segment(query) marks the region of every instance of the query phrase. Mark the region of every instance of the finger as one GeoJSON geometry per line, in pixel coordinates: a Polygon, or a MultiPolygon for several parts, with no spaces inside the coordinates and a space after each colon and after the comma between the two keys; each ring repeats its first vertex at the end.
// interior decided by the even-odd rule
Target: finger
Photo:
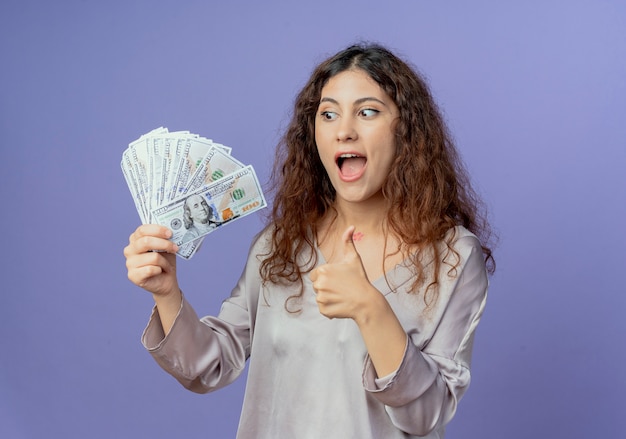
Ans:
{"type": "Polygon", "coordinates": [[[138,267],[128,271],[128,279],[132,282],[138,286],[143,287],[145,286],[147,281],[156,276],[160,275],[163,271],[162,267],[155,265],[147,265],[149,266],[138,267]]]}
{"type": "Polygon", "coordinates": [[[344,262],[351,264],[355,263],[359,266],[362,273],[365,278],[368,279],[368,277],[361,257],[355,245],[354,240],[355,230],[355,226],[349,226],[341,237],[344,243],[344,262]]]}
{"type": "Polygon", "coordinates": [[[144,236],[134,237],[127,247],[125,247],[124,252],[125,257],[128,258],[134,255],[154,251],[172,253],[176,253],[179,249],[175,243],[167,239],[150,235],[142,235],[144,236]]]}
{"type": "Polygon", "coordinates": [[[165,270],[165,269],[169,268],[169,261],[165,258],[166,253],[156,252],[147,252],[130,255],[126,260],[126,266],[129,271],[139,268],[149,266],[158,266],[165,270]]]}
{"type": "Polygon", "coordinates": [[[135,240],[145,236],[152,236],[167,239],[171,238],[172,234],[172,231],[166,227],[156,224],[145,224],[138,227],[130,236],[129,241],[135,240]]]}
{"type": "Polygon", "coordinates": [[[355,226],[351,225],[344,232],[342,236],[342,240],[344,244],[344,255],[348,255],[352,254],[357,256],[360,258],[358,251],[355,246],[353,237],[355,230],[355,226]]]}
{"type": "Polygon", "coordinates": [[[148,252],[132,256],[126,261],[126,265],[129,271],[139,268],[151,266],[160,267],[160,271],[167,273],[176,271],[176,256],[174,255],[162,252],[148,252]]]}

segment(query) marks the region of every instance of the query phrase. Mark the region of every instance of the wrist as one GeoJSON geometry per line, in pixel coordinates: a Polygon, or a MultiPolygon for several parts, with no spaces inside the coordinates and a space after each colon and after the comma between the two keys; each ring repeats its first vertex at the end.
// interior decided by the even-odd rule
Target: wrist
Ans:
{"type": "Polygon", "coordinates": [[[182,307],[182,292],[178,288],[172,292],[165,295],[153,295],[156,307],[157,308],[165,336],[169,333],[182,307]]]}
{"type": "Polygon", "coordinates": [[[360,328],[364,328],[371,325],[375,325],[378,320],[383,319],[384,321],[385,316],[393,312],[384,296],[370,284],[371,292],[365,295],[366,299],[356,314],[354,318],[355,321],[360,328]]]}
{"type": "Polygon", "coordinates": [[[153,299],[157,305],[157,306],[161,305],[172,306],[178,306],[182,300],[182,291],[177,287],[166,293],[152,293],[153,299]]]}

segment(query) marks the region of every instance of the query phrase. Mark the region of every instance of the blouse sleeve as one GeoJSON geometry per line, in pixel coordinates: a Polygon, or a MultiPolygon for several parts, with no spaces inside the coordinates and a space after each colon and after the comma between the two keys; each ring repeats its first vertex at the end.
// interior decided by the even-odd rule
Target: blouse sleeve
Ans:
{"type": "Polygon", "coordinates": [[[376,398],[383,403],[393,423],[402,430],[410,434],[422,436],[449,422],[455,413],[458,402],[469,386],[472,345],[475,331],[484,309],[487,294],[488,280],[481,248],[476,237],[461,237],[457,242],[456,248],[461,258],[461,264],[458,270],[458,275],[448,294],[440,294],[440,299],[447,302],[438,322],[433,322],[436,328],[430,341],[421,349],[408,338],[404,356],[400,366],[394,374],[376,385],[376,374],[370,359],[366,359],[363,375],[365,389],[376,398]]]}
{"type": "Polygon", "coordinates": [[[259,265],[256,256],[260,239],[256,239],[251,248],[246,266],[230,297],[223,303],[218,317],[208,316],[200,319],[184,296],[177,316],[169,333],[165,337],[156,306],[142,336],[142,343],[161,367],[175,378],[186,388],[197,393],[204,393],[216,390],[234,381],[243,371],[250,352],[254,315],[250,310],[256,310],[256,302],[260,288],[259,265]]]}

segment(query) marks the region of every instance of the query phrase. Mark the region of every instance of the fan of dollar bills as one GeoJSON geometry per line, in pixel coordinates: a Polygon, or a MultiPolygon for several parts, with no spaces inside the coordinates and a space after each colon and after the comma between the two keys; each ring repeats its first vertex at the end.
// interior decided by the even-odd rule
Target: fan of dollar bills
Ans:
{"type": "Polygon", "coordinates": [[[265,207],[266,203],[261,187],[252,166],[247,166],[231,156],[231,148],[214,142],[209,139],[184,131],[169,132],[167,128],[160,127],[131,142],[122,155],[121,168],[143,224],[154,223],[166,226],[174,232],[172,239],[179,247],[178,255],[186,259],[191,258],[197,251],[205,236],[219,227],[265,207]]]}

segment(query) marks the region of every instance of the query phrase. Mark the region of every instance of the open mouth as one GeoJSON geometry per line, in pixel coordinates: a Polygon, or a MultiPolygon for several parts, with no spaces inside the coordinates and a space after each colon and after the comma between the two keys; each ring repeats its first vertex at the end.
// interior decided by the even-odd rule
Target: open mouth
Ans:
{"type": "Polygon", "coordinates": [[[359,176],[363,171],[365,167],[367,161],[366,157],[357,154],[351,153],[345,153],[347,154],[342,154],[337,157],[336,162],[342,176],[347,178],[359,176]]]}

